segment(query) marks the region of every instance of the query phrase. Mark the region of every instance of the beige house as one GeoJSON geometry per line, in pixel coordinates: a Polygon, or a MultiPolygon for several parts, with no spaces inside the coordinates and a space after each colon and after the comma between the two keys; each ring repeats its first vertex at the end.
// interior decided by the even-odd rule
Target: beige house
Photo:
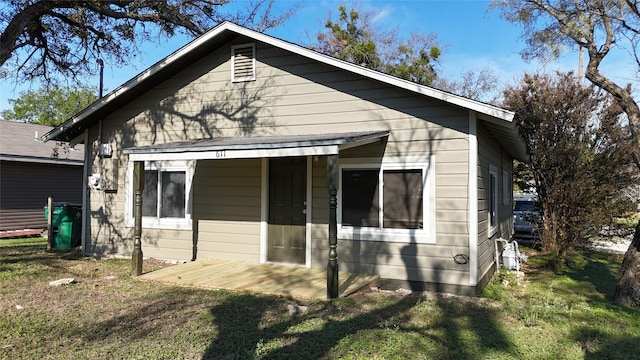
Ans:
{"type": "Polygon", "coordinates": [[[133,163],[144,162],[145,186],[142,198],[142,249],[145,257],[186,260],[210,258],[239,260],[256,263],[282,263],[314,268],[327,268],[331,224],[336,230],[339,270],[380,275],[384,286],[472,293],[481,290],[496,270],[497,252],[496,238],[509,238],[512,232],[512,159],[528,159],[512,112],[363,68],[228,22],[220,25],[154,65],[53,130],[42,138],[86,144],[86,184],[83,250],[87,253],[132,254],[134,213],[133,163]],[[330,203],[336,205],[333,222],[330,203]]]}

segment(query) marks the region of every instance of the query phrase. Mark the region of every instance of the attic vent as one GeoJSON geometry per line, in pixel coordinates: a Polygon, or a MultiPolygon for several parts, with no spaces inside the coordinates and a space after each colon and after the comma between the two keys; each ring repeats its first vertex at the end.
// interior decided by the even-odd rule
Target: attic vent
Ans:
{"type": "Polygon", "coordinates": [[[237,82],[255,80],[256,75],[255,72],[255,44],[247,44],[243,45],[232,46],[232,81],[237,82]]]}

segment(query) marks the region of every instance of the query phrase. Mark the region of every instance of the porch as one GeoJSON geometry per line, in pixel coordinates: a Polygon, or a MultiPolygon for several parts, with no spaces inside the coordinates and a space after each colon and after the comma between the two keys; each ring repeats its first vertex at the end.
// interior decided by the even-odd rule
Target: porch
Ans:
{"type": "MultiPolygon", "coordinates": [[[[327,271],[323,269],[313,269],[272,264],[257,264],[235,261],[204,259],[177,265],[146,273],[137,277],[139,280],[184,286],[214,289],[225,289],[291,297],[299,299],[327,299],[327,271]]],[[[346,272],[339,272],[338,297],[344,297],[372,286],[377,286],[379,279],[378,275],[355,274],[346,272]]]]}

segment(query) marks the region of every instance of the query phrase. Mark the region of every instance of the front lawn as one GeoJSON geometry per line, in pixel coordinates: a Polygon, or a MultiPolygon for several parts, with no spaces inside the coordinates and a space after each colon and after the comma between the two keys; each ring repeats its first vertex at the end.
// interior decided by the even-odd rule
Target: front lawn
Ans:
{"type": "MultiPolygon", "coordinates": [[[[504,272],[486,289],[484,298],[467,298],[429,294],[421,296],[384,292],[363,293],[332,301],[298,301],[288,298],[229,291],[213,291],[146,283],[130,278],[131,265],[128,260],[96,259],[81,256],[77,251],[46,252],[46,241],[32,240],[28,243],[0,241],[0,359],[244,359],[365,359],[640,359],[640,310],[614,306],[611,302],[622,256],[583,251],[572,257],[571,267],[559,275],[543,269],[544,255],[531,254],[525,269],[525,283],[519,283],[510,272],[504,272]],[[49,281],[74,277],[75,284],[57,287],[49,286],[49,281]]],[[[148,261],[145,271],[166,265],[148,261]]]]}

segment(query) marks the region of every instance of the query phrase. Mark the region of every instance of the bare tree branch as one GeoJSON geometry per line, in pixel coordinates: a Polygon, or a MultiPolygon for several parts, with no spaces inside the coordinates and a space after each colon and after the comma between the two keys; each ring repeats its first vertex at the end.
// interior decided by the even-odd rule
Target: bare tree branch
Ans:
{"type": "Polygon", "coordinates": [[[145,0],[42,0],[36,1],[11,0],[0,9],[0,78],[12,76],[15,81],[50,80],[59,76],[71,79],[95,72],[95,61],[99,58],[111,64],[120,65],[128,64],[135,57],[138,43],[151,40],[152,36],[171,37],[178,31],[194,36],[200,35],[222,21],[227,20],[262,31],[280,24],[292,14],[298,4],[292,3],[290,8],[276,14],[274,7],[275,0],[255,0],[241,3],[242,7],[231,7],[233,0],[165,0],[161,1],[145,0]]]}

